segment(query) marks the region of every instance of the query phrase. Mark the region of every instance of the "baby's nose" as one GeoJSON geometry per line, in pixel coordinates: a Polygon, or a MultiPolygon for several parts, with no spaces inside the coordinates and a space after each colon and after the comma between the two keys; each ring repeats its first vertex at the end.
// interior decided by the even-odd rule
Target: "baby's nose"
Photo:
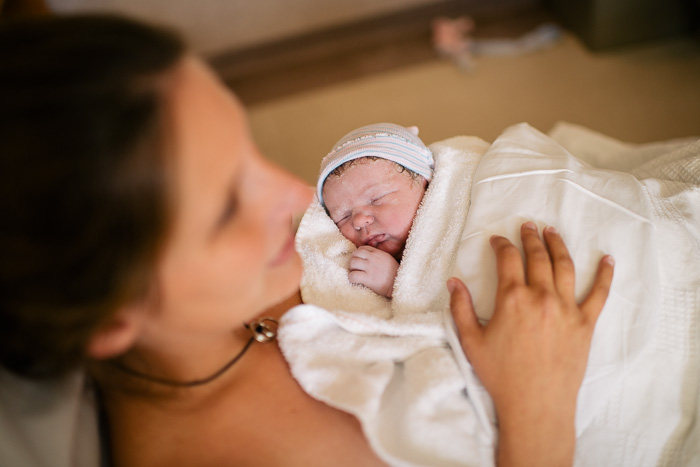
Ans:
{"type": "Polygon", "coordinates": [[[363,211],[353,212],[353,225],[356,230],[361,230],[359,229],[369,226],[373,221],[373,216],[369,213],[363,211]]]}

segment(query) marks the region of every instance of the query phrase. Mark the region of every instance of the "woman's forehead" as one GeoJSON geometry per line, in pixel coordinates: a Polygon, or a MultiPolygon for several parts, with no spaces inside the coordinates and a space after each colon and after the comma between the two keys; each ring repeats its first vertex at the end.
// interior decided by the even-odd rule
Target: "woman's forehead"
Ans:
{"type": "Polygon", "coordinates": [[[221,200],[236,178],[246,154],[252,150],[245,114],[240,104],[201,61],[191,57],[185,59],[179,68],[173,89],[171,105],[172,127],[172,146],[174,154],[176,187],[180,217],[185,217],[192,221],[191,215],[197,218],[196,222],[210,222],[216,214],[221,200]]]}

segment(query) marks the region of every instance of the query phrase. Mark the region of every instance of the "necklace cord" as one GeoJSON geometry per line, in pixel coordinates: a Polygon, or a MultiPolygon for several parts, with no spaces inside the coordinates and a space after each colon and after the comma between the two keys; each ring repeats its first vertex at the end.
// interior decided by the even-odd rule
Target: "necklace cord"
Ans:
{"type": "Polygon", "coordinates": [[[177,381],[147,374],[129,367],[120,362],[113,360],[109,362],[117,369],[128,375],[139,378],[158,384],[173,387],[186,388],[200,386],[208,383],[218,378],[236,363],[240,360],[254,342],[267,342],[275,338],[277,333],[276,327],[278,323],[275,319],[267,317],[250,323],[245,323],[244,327],[249,330],[252,334],[241,351],[236,355],[221,368],[209,376],[201,379],[186,381],[177,381]],[[274,324],[274,328],[270,326],[270,323],[274,324]]]}

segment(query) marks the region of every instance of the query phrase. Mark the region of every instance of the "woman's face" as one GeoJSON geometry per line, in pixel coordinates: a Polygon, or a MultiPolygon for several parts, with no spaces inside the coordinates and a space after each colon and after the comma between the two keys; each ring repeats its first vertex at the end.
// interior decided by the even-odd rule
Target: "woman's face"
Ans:
{"type": "Polygon", "coordinates": [[[156,314],[162,331],[186,331],[189,335],[217,330],[229,332],[265,309],[288,297],[299,287],[302,262],[294,249],[292,218],[307,208],[312,191],[300,181],[264,159],[251,139],[245,114],[240,104],[200,61],[187,57],[176,74],[169,106],[173,130],[175,221],[158,269],[156,314]]]}

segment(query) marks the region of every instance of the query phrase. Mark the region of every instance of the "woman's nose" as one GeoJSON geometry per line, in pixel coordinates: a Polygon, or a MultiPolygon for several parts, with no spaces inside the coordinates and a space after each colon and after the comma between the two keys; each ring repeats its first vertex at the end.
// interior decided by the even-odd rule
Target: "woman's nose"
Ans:
{"type": "Polygon", "coordinates": [[[295,176],[272,163],[262,158],[262,162],[266,165],[265,173],[268,177],[265,181],[266,194],[277,201],[268,203],[270,210],[270,215],[275,218],[281,218],[287,220],[294,216],[298,216],[304,212],[310,203],[313,196],[313,191],[308,185],[295,176]]]}
{"type": "Polygon", "coordinates": [[[374,221],[373,217],[370,212],[360,211],[354,212],[352,218],[353,226],[357,231],[369,225],[374,221]]]}

